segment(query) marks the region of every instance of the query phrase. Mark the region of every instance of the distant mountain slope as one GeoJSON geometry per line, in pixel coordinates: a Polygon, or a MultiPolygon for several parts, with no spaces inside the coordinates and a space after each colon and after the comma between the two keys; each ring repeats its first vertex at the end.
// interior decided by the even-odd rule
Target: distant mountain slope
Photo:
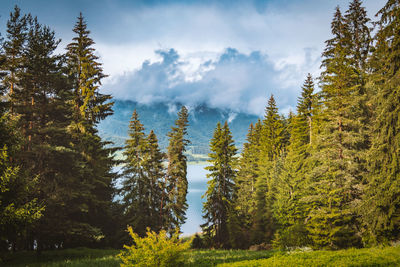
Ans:
{"type": "MultiPolygon", "coordinates": [[[[177,112],[180,108],[180,105],[175,105],[160,103],[148,105],[139,104],[135,102],[116,100],[114,107],[114,115],[101,122],[98,128],[101,136],[106,140],[114,142],[116,146],[124,146],[124,142],[128,135],[128,127],[131,115],[134,109],[136,109],[147,133],[153,129],[157,136],[162,149],[165,150],[168,144],[167,134],[177,118],[177,112]]],[[[237,147],[241,149],[246,137],[249,125],[256,122],[258,118],[257,116],[240,113],[234,113],[228,110],[215,109],[204,106],[199,106],[189,111],[189,116],[188,139],[192,142],[188,149],[189,160],[195,160],[192,156],[206,155],[209,150],[209,142],[212,137],[214,129],[218,121],[222,123],[228,120],[237,147]]]]}

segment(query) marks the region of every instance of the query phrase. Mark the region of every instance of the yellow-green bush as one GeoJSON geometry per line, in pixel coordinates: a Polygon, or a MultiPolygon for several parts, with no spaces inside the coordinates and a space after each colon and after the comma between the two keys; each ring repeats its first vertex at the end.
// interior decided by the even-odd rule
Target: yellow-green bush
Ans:
{"type": "Polygon", "coordinates": [[[185,251],[189,248],[191,242],[182,242],[179,238],[178,231],[170,237],[168,237],[166,231],[161,231],[158,234],[147,228],[147,237],[140,238],[138,234],[134,233],[131,227],[128,227],[128,231],[133,240],[134,244],[131,246],[124,245],[125,250],[118,255],[122,262],[121,266],[174,266],[182,266],[185,259],[183,253],[185,251]]]}

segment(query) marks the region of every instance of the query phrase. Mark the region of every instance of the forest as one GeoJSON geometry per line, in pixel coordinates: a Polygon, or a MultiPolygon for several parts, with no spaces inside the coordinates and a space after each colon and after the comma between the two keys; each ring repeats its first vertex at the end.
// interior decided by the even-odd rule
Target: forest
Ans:
{"type": "MultiPolygon", "coordinates": [[[[390,0],[379,10],[375,22],[370,19],[360,0],[352,0],[344,12],[337,6],[331,24],[331,39],[326,40],[319,77],[306,76],[297,103],[296,111],[285,116],[280,113],[273,95],[266,99],[265,116],[249,126],[246,142],[238,153],[227,121],[218,123],[211,140],[207,172],[208,188],[204,195],[202,232],[192,238],[191,247],[195,249],[248,249],[252,247],[281,250],[308,247],[315,250],[334,250],[392,245],[400,239],[400,0],[390,0]]],[[[58,52],[60,43],[51,27],[41,24],[33,14],[23,14],[17,5],[10,14],[0,44],[0,251],[7,254],[22,251],[35,251],[40,254],[50,250],[72,249],[77,247],[118,249],[131,242],[126,228],[138,238],[147,236],[150,230],[174,238],[186,220],[188,186],[186,149],[190,142],[187,137],[189,111],[183,104],[168,134],[168,148],[160,150],[157,137],[152,130],[147,136],[137,111],[133,110],[124,147],[117,147],[102,139],[97,129],[98,124],[113,113],[113,100],[111,95],[101,93],[102,80],[106,77],[82,12],[72,28],[74,36],[62,53],[58,52]],[[123,159],[115,157],[117,151],[122,151],[123,159]]]]}

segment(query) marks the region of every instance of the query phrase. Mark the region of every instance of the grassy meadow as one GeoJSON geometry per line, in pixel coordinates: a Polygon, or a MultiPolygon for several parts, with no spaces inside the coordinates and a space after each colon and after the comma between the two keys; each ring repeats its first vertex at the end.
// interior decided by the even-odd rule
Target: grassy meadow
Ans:
{"type": "MultiPolygon", "coordinates": [[[[237,250],[191,250],[185,253],[186,259],[186,266],[295,266],[400,266],[400,246],[392,247],[339,250],[340,251],[291,251],[287,252],[277,251],[259,251],[237,250]]],[[[29,252],[20,252],[4,256],[0,266],[47,266],[51,267],[60,266],[102,266],[106,267],[119,266],[120,262],[117,256],[119,250],[90,249],[84,248],[55,251],[48,251],[44,252],[39,256],[34,253],[29,252]]]]}

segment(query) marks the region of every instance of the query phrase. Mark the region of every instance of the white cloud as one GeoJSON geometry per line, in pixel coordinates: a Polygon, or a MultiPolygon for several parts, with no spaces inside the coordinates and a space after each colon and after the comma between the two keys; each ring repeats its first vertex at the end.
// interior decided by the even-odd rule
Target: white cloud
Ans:
{"type": "MultiPolygon", "coordinates": [[[[237,111],[262,115],[268,97],[273,93],[279,106],[285,112],[294,107],[303,80],[310,69],[318,69],[319,61],[315,59],[319,57],[311,50],[303,51],[302,63],[298,65],[290,64],[286,62],[279,66],[273,63],[267,55],[257,51],[248,54],[242,53],[235,49],[229,48],[220,53],[216,59],[206,61],[201,56],[196,64],[190,64],[195,60],[193,55],[189,58],[180,57],[175,49],[163,50],[157,50],[156,54],[163,60],[153,62],[145,61],[140,68],[127,72],[105,85],[105,91],[112,94],[119,99],[127,99],[146,104],[156,102],[181,103],[191,107],[201,104],[206,104],[211,107],[225,108],[232,110],[228,120],[233,120],[237,111]],[[188,65],[193,67],[190,71],[186,70],[188,65]]],[[[171,104],[169,109],[175,112],[175,106],[171,104]]]]}

